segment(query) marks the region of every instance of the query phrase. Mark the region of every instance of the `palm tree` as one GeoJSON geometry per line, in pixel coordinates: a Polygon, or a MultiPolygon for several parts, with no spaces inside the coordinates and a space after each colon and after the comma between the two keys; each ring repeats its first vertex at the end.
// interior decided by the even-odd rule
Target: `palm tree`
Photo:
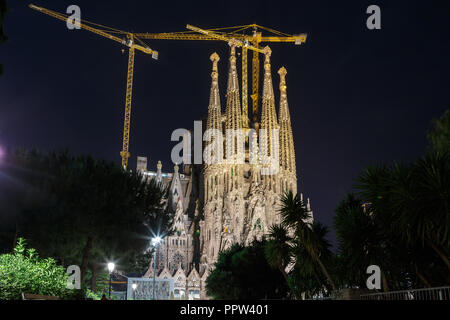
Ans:
{"type": "Polygon", "coordinates": [[[380,266],[382,271],[383,289],[388,290],[386,275],[386,270],[393,271],[396,259],[392,259],[392,243],[387,230],[388,226],[381,227],[380,223],[372,213],[369,205],[364,203],[353,194],[348,194],[344,200],[340,203],[336,209],[336,215],[334,219],[334,224],[336,231],[338,243],[339,257],[338,261],[342,268],[341,272],[342,280],[348,286],[353,286],[364,287],[366,282],[367,275],[366,270],[368,266],[374,264],[380,266]]]}
{"type": "Polygon", "coordinates": [[[450,152],[450,109],[447,109],[442,115],[441,117],[432,121],[432,126],[427,133],[427,138],[430,144],[430,149],[439,152],[450,152]]]}
{"type": "Polygon", "coordinates": [[[294,236],[294,242],[299,246],[303,246],[307,252],[319,266],[322,272],[334,290],[336,289],[334,282],[323,262],[323,258],[329,255],[329,243],[324,239],[327,232],[325,227],[318,223],[312,224],[308,221],[310,215],[303,202],[298,196],[289,191],[289,192],[285,194],[281,200],[282,204],[280,211],[282,219],[282,225],[289,230],[293,230],[294,236]]]}
{"type": "Polygon", "coordinates": [[[290,243],[292,240],[288,234],[288,230],[284,226],[280,225],[273,225],[270,229],[269,240],[265,247],[265,253],[266,259],[268,263],[272,268],[280,270],[288,285],[289,285],[289,278],[286,272],[286,268],[292,260],[292,247],[290,243]]]}
{"type": "MultiPolygon", "coordinates": [[[[447,278],[450,267],[449,255],[450,237],[450,157],[448,152],[431,152],[423,158],[408,165],[395,163],[391,166],[386,166],[374,168],[368,168],[359,178],[357,187],[360,191],[359,194],[365,202],[370,202],[370,213],[376,226],[383,230],[384,237],[388,244],[399,253],[404,254],[400,250],[420,252],[420,247],[434,251],[447,268],[447,278]]],[[[423,276],[426,272],[421,272],[418,267],[425,268],[434,262],[424,260],[424,255],[415,254],[409,255],[415,259],[411,269],[427,287],[430,282],[423,276]]]]}
{"type": "Polygon", "coordinates": [[[400,210],[396,212],[398,217],[399,224],[408,236],[408,240],[418,238],[423,241],[434,250],[450,270],[449,252],[450,242],[450,153],[442,152],[444,153],[429,153],[424,158],[419,160],[412,165],[411,171],[412,189],[411,187],[412,200],[405,197],[398,199],[398,203],[410,203],[408,212],[400,210]]]}

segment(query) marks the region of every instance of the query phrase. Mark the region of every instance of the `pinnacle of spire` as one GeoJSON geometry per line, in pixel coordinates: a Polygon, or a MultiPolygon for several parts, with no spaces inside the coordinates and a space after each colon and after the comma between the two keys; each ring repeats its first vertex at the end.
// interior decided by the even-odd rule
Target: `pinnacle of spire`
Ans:
{"type": "Polygon", "coordinates": [[[278,70],[278,74],[279,74],[281,79],[280,83],[280,87],[281,87],[281,83],[284,83],[285,86],[285,77],[287,73],[287,71],[285,67],[284,66],[282,67],[278,70]]]}
{"type": "MultiPolygon", "coordinates": [[[[239,94],[239,85],[237,72],[236,61],[236,52],[237,41],[233,39],[232,38],[229,42],[230,50],[230,55],[229,62],[230,60],[229,70],[229,74],[227,92],[227,97],[231,91],[232,92],[236,95],[237,101],[234,102],[238,105],[240,105],[239,94]]],[[[228,103],[227,106],[228,108],[228,103]]]]}
{"type": "Polygon", "coordinates": [[[162,182],[162,165],[161,161],[158,161],[157,164],[157,170],[156,181],[158,182],[162,182]]]}
{"type": "MultiPolygon", "coordinates": [[[[222,119],[221,108],[219,91],[218,80],[218,63],[220,59],[219,55],[215,52],[209,57],[212,62],[211,84],[210,97],[208,109],[207,126],[207,141],[207,145],[215,142],[216,137],[212,131],[216,130],[222,134],[222,126],[221,117],[222,119]]],[[[222,159],[223,150],[223,146],[222,139],[217,141],[217,142],[215,151],[218,159],[222,159]]],[[[212,154],[207,156],[209,159],[205,159],[207,163],[211,163],[211,160],[216,156],[212,154]]]]}
{"type": "Polygon", "coordinates": [[[225,127],[227,131],[234,130],[235,135],[231,135],[226,132],[226,154],[227,158],[232,157],[234,158],[242,156],[244,151],[240,148],[242,136],[242,116],[240,98],[238,76],[237,72],[235,51],[237,44],[236,40],[232,39],[229,43],[231,48],[230,50],[228,84],[226,98],[226,116],[225,127]]]}
{"type": "Polygon", "coordinates": [[[264,68],[264,78],[263,95],[263,99],[266,98],[266,99],[270,98],[274,96],[272,81],[271,72],[271,65],[270,61],[271,51],[270,47],[266,46],[263,50],[265,55],[264,68]]]}
{"type": "Polygon", "coordinates": [[[267,137],[267,142],[261,147],[266,149],[267,155],[271,155],[272,150],[272,146],[275,142],[271,138],[272,133],[271,130],[279,128],[275,107],[275,101],[272,81],[271,70],[270,58],[271,54],[271,49],[267,46],[263,49],[265,52],[264,71],[264,78],[263,93],[262,102],[261,125],[261,129],[265,129],[267,137]]]}
{"type": "Polygon", "coordinates": [[[280,164],[283,169],[295,175],[296,171],[295,154],[292,129],[290,115],[287,98],[287,94],[286,77],[287,71],[283,66],[277,71],[280,76],[280,100],[279,113],[280,135],[280,164]]]}
{"type": "Polygon", "coordinates": [[[210,59],[212,62],[212,71],[211,75],[212,81],[210,93],[210,97],[208,110],[207,129],[221,129],[221,110],[219,90],[218,83],[218,61],[221,59],[215,51],[210,57],[210,59]]]}

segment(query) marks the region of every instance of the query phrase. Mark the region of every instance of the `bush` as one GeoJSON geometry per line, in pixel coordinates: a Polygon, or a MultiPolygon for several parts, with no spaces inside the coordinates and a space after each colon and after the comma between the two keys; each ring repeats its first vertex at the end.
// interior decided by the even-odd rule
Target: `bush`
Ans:
{"type": "Polygon", "coordinates": [[[0,255],[0,300],[20,300],[23,293],[37,294],[51,296],[57,296],[63,299],[73,296],[75,290],[71,290],[67,288],[68,275],[63,267],[57,265],[55,260],[51,258],[41,259],[34,248],[26,249],[26,242],[21,237],[18,241],[13,254],[6,254],[0,255]]]}

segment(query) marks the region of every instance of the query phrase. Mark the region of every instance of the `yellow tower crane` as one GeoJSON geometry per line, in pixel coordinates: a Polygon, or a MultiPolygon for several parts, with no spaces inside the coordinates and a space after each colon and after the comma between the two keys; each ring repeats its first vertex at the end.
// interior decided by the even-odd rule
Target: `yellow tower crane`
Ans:
{"type": "Polygon", "coordinates": [[[161,33],[136,33],[135,35],[143,39],[178,40],[196,40],[219,41],[227,41],[234,39],[239,40],[242,48],[242,100],[243,124],[245,128],[249,128],[248,107],[248,74],[247,49],[253,50],[252,61],[252,95],[251,93],[252,105],[253,123],[257,126],[259,111],[258,105],[259,97],[259,83],[260,69],[259,54],[264,52],[259,44],[276,42],[281,43],[293,43],[297,45],[306,42],[307,34],[291,35],[269,28],[254,24],[230,27],[207,29],[202,29],[189,25],[186,27],[192,31],[183,32],[161,33]],[[261,29],[271,34],[269,35],[262,35],[261,29]],[[245,34],[250,30],[252,34],[245,34]]]}
{"type": "MultiPolygon", "coordinates": [[[[132,92],[134,65],[134,60],[135,50],[138,50],[147,54],[151,54],[155,60],[158,56],[158,52],[149,48],[136,34],[119,30],[84,20],[80,20],[80,25],[81,28],[107,38],[127,46],[129,50],[126,91],[123,139],[123,145],[122,150],[120,153],[122,160],[122,165],[125,170],[128,164],[128,159],[130,156],[129,150],[130,128],[131,112],[132,92]],[[136,44],[137,40],[140,44],[136,44]]],[[[29,7],[40,12],[66,22],[70,20],[69,16],[45,8],[30,4],[29,7]]]]}

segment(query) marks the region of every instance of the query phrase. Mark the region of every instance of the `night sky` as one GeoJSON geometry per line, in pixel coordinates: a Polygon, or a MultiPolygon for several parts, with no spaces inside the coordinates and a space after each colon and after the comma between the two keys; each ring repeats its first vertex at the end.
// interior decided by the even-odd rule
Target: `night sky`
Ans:
{"type": "MultiPolygon", "coordinates": [[[[287,67],[288,98],[293,128],[300,190],[310,198],[316,219],[331,227],[335,207],[352,188],[355,177],[368,165],[396,160],[410,161],[423,154],[427,143],[425,135],[432,119],[440,116],[450,105],[450,1],[233,1],[89,1],[71,0],[37,1],[33,3],[63,13],[71,3],[80,6],[83,19],[132,32],[167,32],[184,31],[187,23],[206,29],[255,23],[291,34],[308,33],[306,45],[272,44],[272,71],[278,111],[278,67],[287,67]],[[366,7],[375,3],[381,7],[381,30],[368,30],[366,26],[366,7]]],[[[0,46],[0,60],[4,65],[4,73],[0,78],[0,146],[35,148],[46,150],[65,148],[76,154],[87,153],[119,163],[122,138],[127,58],[120,44],[82,30],[69,31],[63,22],[28,8],[28,2],[10,0],[5,25],[8,42],[0,46]]],[[[216,50],[221,57],[219,72],[223,111],[225,104],[228,46],[225,42],[150,40],[148,45],[159,52],[159,61],[141,52],[136,51],[132,115],[130,168],[135,168],[136,156],[148,156],[150,169],[156,169],[156,160],[163,160],[163,171],[172,171],[170,135],[175,128],[192,129],[194,120],[202,119],[207,110],[210,84],[210,54],[216,50]]],[[[334,243],[334,231],[329,237],[334,243]]]]}

